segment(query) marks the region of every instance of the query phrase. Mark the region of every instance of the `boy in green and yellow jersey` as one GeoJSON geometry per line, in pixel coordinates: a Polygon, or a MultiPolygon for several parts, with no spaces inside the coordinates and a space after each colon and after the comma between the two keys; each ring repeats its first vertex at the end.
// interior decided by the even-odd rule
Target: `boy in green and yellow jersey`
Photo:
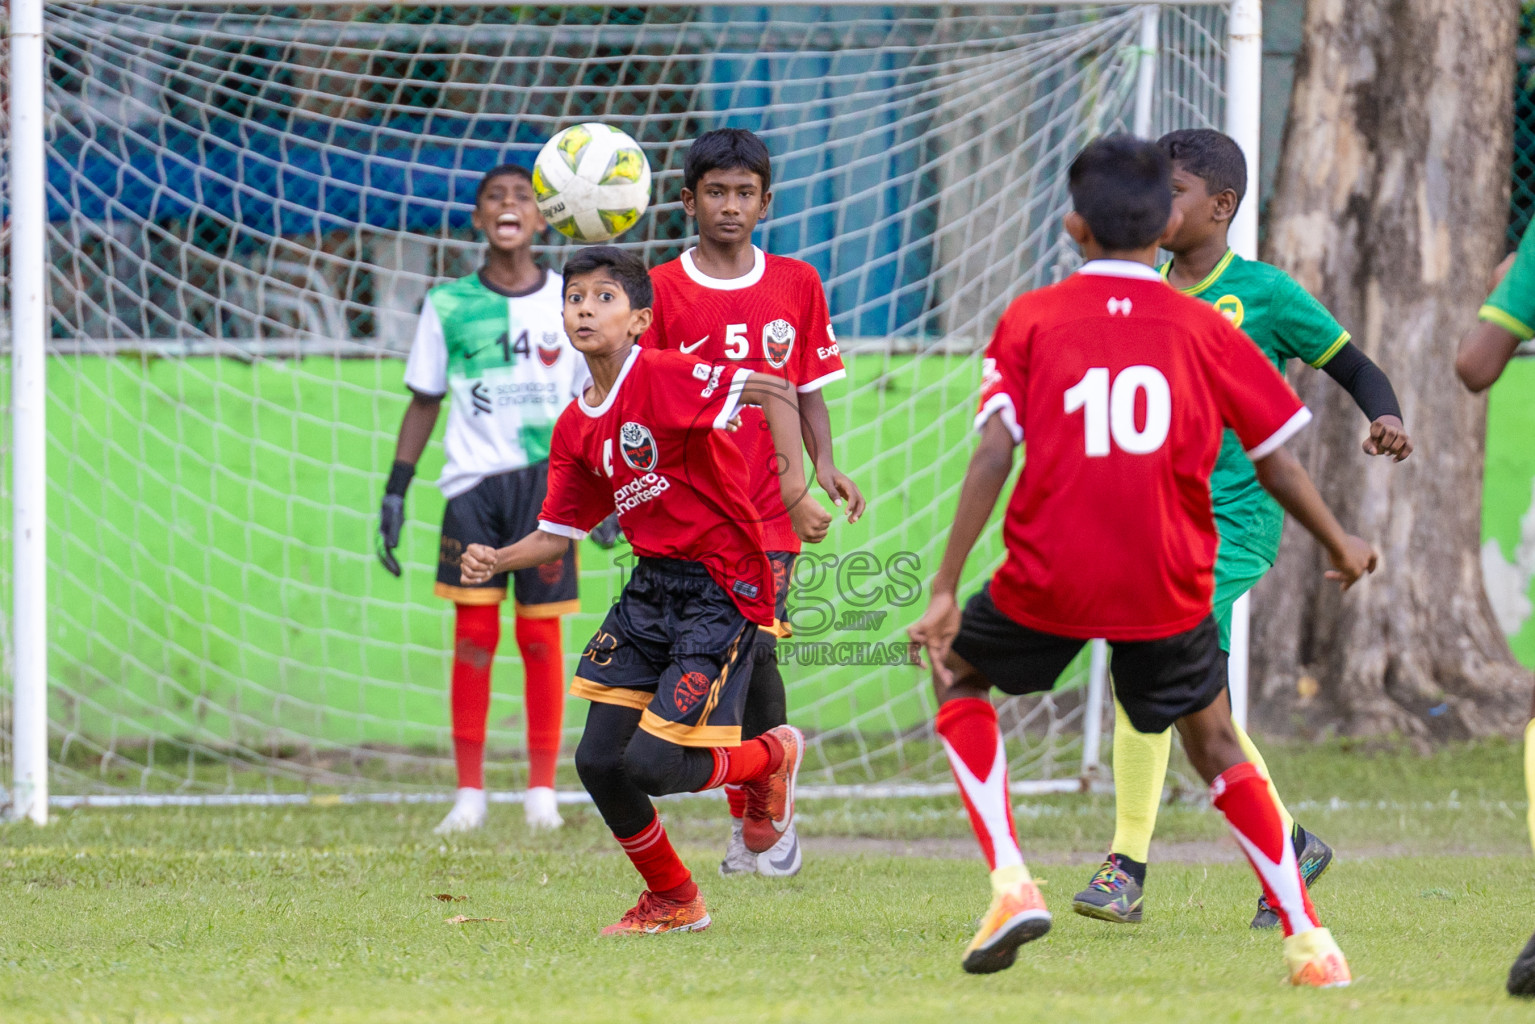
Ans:
{"type": "MultiPolygon", "coordinates": [[[[1460,340],[1455,371],[1470,392],[1481,392],[1496,382],[1522,342],[1535,337],[1535,230],[1526,230],[1515,253],[1508,256],[1494,271],[1491,294],[1479,310],[1478,323],[1460,340]]],[[[1506,986],[1510,995],[1535,998],[1535,936],[1531,937],[1509,970],[1506,986]]],[[[1525,732],[1524,764],[1527,793],[1531,796],[1527,819],[1531,837],[1535,843],[1535,702],[1533,702],[1525,732]]]]}
{"type": "MultiPolygon", "coordinates": [[[[1228,247],[1227,232],[1248,185],[1244,155],[1235,142],[1218,131],[1195,129],[1172,132],[1158,141],[1173,163],[1174,206],[1183,213],[1182,228],[1165,246],[1174,258],[1160,269],[1168,283],[1215,306],[1251,338],[1282,372],[1290,359],[1300,359],[1330,375],[1348,392],[1372,423],[1363,451],[1404,460],[1412,449],[1394,392],[1384,373],[1350,341],[1350,335],[1323,306],[1278,267],[1240,257],[1228,247]]],[[[1083,915],[1119,923],[1141,920],[1146,863],[1170,753],[1171,732],[1149,735],[1136,732],[1116,700],[1113,764],[1116,796],[1116,830],[1109,857],[1074,901],[1073,908],[1083,915]]],[[[1270,570],[1277,556],[1284,513],[1262,488],[1238,439],[1228,430],[1210,481],[1213,509],[1220,541],[1215,570],[1214,608],[1222,652],[1229,652],[1233,605],[1270,570]]],[[[1270,792],[1289,830],[1303,876],[1309,887],[1328,866],[1333,853],[1326,844],[1294,823],[1270,785],[1270,792]]],[[[1239,724],[1236,733],[1248,758],[1267,779],[1265,762],[1239,724]]],[[[1279,919],[1261,895],[1252,927],[1275,927],[1279,919]]]]}

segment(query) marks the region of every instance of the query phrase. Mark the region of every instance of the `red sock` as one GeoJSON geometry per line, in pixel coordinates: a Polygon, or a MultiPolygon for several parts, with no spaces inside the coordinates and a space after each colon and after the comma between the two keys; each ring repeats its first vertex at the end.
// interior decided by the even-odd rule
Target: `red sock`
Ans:
{"type": "Polygon", "coordinates": [[[1285,936],[1319,927],[1320,922],[1299,872],[1295,852],[1265,780],[1253,764],[1244,761],[1232,766],[1215,779],[1210,788],[1213,803],[1225,816],[1259,878],[1269,903],[1281,919],[1285,936]]]}
{"type": "Polygon", "coordinates": [[[671,899],[690,900],[697,894],[697,888],[693,881],[689,870],[677,855],[657,814],[643,830],[628,838],[615,836],[652,893],[671,899]]]}
{"type": "Polygon", "coordinates": [[[559,617],[531,618],[520,615],[515,620],[516,638],[523,661],[525,680],[525,711],[529,765],[529,787],[553,787],[559,753],[564,702],[564,686],[561,623],[559,617]]]}
{"type": "MultiPolygon", "coordinates": [[[[715,763],[714,770],[707,782],[699,788],[699,792],[728,784],[737,784],[757,780],[777,769],[782,764],[785,753],[781,742],[770,734],[744,741],[737,748],[711,748],[715,763]]],[[[744,813],[745,794],[741,796],[744,813]]]]}
{"type": "Polygon", "coordinates": [[[1008,788],[1007,767],[996,712],[988,699],[962,698],[944,702],[937,713],[935,727],[943,742],[976,836],[991,869],[1021,865],[1023,861],[1017,843],[1008,788]]]}
{"type": "Polygon", "coordinates": [[[495,604],[481,605],[456,604],[455,643],[451,682],[452,723],[459,788],[483,789],[483,758],[490,693],[491,669],[500,634],[499,606],[495,604]]]}
{"type": "Polygon", "coordinates": [[[739,784],[726,784],[724,788],[731,817],[738,820],[743,818],[746,806],[746,797],[745,790],[739,784]]]}

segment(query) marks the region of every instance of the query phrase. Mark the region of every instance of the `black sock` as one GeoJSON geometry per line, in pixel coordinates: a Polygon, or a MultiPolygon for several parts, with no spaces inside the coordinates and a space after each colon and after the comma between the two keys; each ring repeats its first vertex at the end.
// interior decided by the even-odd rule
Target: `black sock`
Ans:
{"type": "Polygon", "coordinates": [[[1297,823],[1293,823],[1291,833],[1291,841],[1293,850],[1298,861],[1302,854],[1307,841],[1307,832],[1297,823]]]}
{"type": "Polygon", "coordinates": [[[1138,885],[1144,886],[1147,868],[1147,863],[1137,861],[1119,853],[1111,853],[1110,858],[1116,865],[1120,869],[1138,885]]]}

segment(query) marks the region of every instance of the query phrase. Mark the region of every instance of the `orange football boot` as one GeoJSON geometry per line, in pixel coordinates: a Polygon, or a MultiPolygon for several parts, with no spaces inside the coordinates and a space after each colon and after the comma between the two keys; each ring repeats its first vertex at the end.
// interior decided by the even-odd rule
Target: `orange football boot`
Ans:
{"type": "Polygon", "coordinates": [[[1026,878],[1000,888],[994,888],[992,900],[979,929],[966,950],[962,965],[966,972],[974,974],[994,973],[1012,966],[1019,946],[1045,935],[1051,929],[1052,919],[1036,884],[1026,878]]]}
{"type": "Polygon", "coordinates": [[[701,893],[688,901],[675,901],[660,897],[647,889],[641,895],[636,905],[624,914],[619,921],[603,929],[600,934],[604,936],[634,934],[658,934],[668,932],[703,931],[712,923],[701,893]]]}
{"type": "Polygon", "coordinates": [[[1351,983],[1351,975],[1347,962],[1328,929],[1319,927],[1305,932],[1293,934],[1284,940],[1284,953],[1290,972],[1291,985],[1323,988],[1344,987],[1351,983]]]}

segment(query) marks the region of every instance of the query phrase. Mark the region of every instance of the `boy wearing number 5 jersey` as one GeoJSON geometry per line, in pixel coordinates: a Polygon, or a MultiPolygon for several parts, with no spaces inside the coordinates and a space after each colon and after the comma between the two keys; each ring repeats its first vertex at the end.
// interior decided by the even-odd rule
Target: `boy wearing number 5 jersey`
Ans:
{"type": "MultiPolygon", "coordinates": [[[[813,267],[799,260],[766,254],[750,240],[771,199],[771,161],[764,142],[745,129],[719,129],[702,134],[690,147],[685,160],[684,208],[698,223],[699,243],[676,259],[651,270],[655,316],[641,346],[676,351],[716,364],[739,367],[787,381],[797,392],[804,441],[819,481],[835,504],[844,506],[850,523],[860,517],[865,503],[855,484],[838,470],[833,459],[830,420],[822,389],[846,376],[819,276],[813,267]]],[[[763,533],[775,580],[775,624],[762,639],[747,701],[742,735],[750,738],[787,723],[786,695],[774,648],[777,637],[787,635],[786,601],[795,558],[801,548],[781,498],[778,459],[760,409],[747,407],[734,438],[747,462],[747,490],[763,533]]],[[[733,827],[721,869],[722,875],[758,874],[781,877],[795,875],[802,865],[797,836],[792,827],[771,851],[756,855],[743,842],[743,820],[752,817],[749,792],[738,786],[726,787],[733,827]]]]}
{"type": "Polygon", "coordinates": [[[1282,921],[1291,982],[1314,987],[1349,983],[1348,965],[1313,908],[1268,783],[1243,753],[1234,733],[1212,603],[1217,538],[1209,482],[1225,427],[1234,430],[1265,489],[1327,548],[1335,577],[1346,587],[1374,566],[1375,554],[1366,542],[1344,534],[1298,462],[1281,447],[1311,416],[1263,353],[1214,309],[1169,287],[1152,268],[1159,242],[1177,230],[1182,217],[1172,210],[1169,160],[1152,144],[1121,135],[1091,142],[1069,169],[1074,209],[1065,222],[1088,262],[1068,280],[1017,299],[1003,314],[988,350],[977,425],[982,439],[971,461],[929,607],[909,635],[932,658],[939,709],[935,723],[991,871],[993,902],[963,960],[965,970],[983,974],[1012,966],[1019,946],[1048,932],[1051,920],[1016,842],[1007,790],[1007,765],[990,689],[1014,695],[1047,691],[1089,638],[1106,637],[1112,645],[1114,694],[1136,730],[1157,733],[1177,724],[1190,761],[1206,782],[1282,921]],[[965,562],[1011,473],[1014,449],[1028,439],[1028,458],[1004,513],[1004,564],[960,612],[955,591],[965,562]]]}

